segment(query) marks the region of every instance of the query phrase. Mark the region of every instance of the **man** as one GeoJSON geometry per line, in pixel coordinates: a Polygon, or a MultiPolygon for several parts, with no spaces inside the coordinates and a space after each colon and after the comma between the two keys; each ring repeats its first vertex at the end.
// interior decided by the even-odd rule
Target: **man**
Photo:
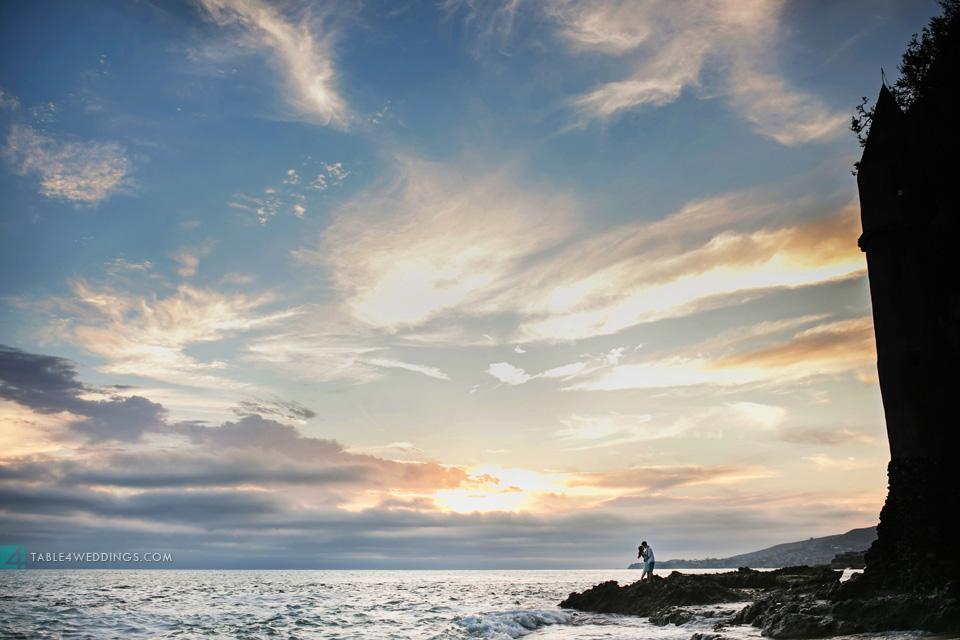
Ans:
{"type": "Polygon", "coordinates": [[[652,547],[649,546],[646,541],[642,541],[639,548],[638,558],[642,558],[644,562],[644,569],[640,579],[642,580],[645,578],[652,581],[655,564],[655,556],[652,547]]]}

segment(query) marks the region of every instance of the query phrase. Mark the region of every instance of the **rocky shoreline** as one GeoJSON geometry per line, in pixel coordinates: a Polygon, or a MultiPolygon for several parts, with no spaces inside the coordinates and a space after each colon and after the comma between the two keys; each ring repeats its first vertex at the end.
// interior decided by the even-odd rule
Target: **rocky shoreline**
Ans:
{"type": "Polygon", "coordinates": [[[748,624],[760,628],[762,636],[773,638],[822,638],[845,635],[891,631],[919,631],[960,634],[960,583],[953,582],[939,589],[912,592],[875,590],[858,574],[841,584],[842,572],[826,566],[804,567],[759,571],[746,568],[727,573],[690,575],[675,571],[666,577],[621,586],[615,581],[601,583],[581,593],[572,593],[559,605],[564,608],[593,612],[648,617],[652,623],[682,625],[692,619],[691,607],[723,603],[752,603],[729,616],[718,620],[714,626],[715,634],[696,634],[691,640],[720,640],[726,627],[748,624]]]}

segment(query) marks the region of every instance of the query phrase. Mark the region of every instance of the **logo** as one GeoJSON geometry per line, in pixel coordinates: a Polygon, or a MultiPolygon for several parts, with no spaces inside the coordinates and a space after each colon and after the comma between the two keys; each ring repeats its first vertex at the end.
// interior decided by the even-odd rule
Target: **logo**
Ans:
{"type": "Polygon", "coordinates": [[[25,545],[0,545],[0,569],[25,569],[26,565],[27,555],[25,549],[25,545]]]}

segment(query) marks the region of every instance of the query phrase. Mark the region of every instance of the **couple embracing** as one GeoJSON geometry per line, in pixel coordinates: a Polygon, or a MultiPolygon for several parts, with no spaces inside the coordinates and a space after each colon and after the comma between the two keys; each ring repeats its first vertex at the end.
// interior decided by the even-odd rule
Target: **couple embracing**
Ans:
{"type": "Polygon", "coordinates": [[[642,580],[646,577],[648,580],[652,580],[655,563],[655,557],[653,549],[648,545],[646,541],[642,541],[638,549],[638,558],[642,559],[644,563],[644,568],[640,579],[642,580]]]}

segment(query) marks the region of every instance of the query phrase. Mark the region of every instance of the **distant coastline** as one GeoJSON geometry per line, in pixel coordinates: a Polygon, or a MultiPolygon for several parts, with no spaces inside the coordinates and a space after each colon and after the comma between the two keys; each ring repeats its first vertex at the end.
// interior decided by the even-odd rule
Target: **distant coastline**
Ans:
{"type": "MultiPolygon", "coordinates": [[[[657,569],[707,569],[730,568],[747,566],[753,568],[775,568],[805,565],[809,566],[830,564],[837,555],[845,553],[865,551],[877,537],[876,526],[851,530],[847,533],[781,544],[761,550],[723,558],[687,559],[672,559],[657,563],[657,569]]],[[[643,569],[642,563],[632,563],[628,569],[643,569]]]]}

